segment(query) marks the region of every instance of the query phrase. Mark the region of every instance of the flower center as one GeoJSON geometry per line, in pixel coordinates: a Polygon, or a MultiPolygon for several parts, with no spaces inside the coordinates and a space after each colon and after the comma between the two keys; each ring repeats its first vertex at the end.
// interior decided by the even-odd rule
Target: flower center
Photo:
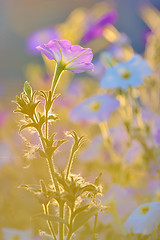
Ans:
{"type": "Polygon", "coordinates": [[[92,103],[90,106],[93,111],[96,111],[100,109],[101,104],[98,102],[94,102],[96,103],[92,103]]]}
{"type": "Polygon", "coordinates": [[[121,74],[122,78],[126,79],[130,78],[131,74],[127,69],[121,69],[120,72],[120,76],[121,74]]]}
{"type": "Polygon", "coordinates": [[[147,214],[147,213],[149,210],[149,206],[143,206],[145,207],[141,207],[140,211],[141,209],[141,214],[145,214],[143,215],[147,214]]]}
{"type": "Polygon", "coordinates": [[[17,235],[13,235],[13,240],[19,240],[21,238],[17,235]]]}

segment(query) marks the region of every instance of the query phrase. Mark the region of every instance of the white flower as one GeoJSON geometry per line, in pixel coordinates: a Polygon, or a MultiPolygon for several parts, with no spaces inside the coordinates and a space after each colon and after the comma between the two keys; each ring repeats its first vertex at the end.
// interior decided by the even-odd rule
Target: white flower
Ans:
{"type": "Polygon", "coordinates": [[[14,229],[8,228],[4,228],[2,229],[3,235],[3,239],[6,240],[32,240],[32,230],[28,229],[30,230],[24,230],[26,231],[14,229]]]}
{"type": "Polygon", "coordinates": [[[132,233],[136,234],[140,233],[146,235],[150,234],[153,230],[157,228],[160,222],[160,202],[153,202],[149,203],[146,203],[141,205],[133,211],[133,212],[124,223],[124,229],[125,229],[127,233],[132,233]]]}

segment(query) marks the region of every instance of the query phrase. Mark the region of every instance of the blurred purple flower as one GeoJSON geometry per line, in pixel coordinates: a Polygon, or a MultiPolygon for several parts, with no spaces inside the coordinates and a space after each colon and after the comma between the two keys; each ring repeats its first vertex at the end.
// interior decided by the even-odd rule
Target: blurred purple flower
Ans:
{"type": "Polygon", "coordinates": [[[33,54],[39,54],[39,51],[35,48],[38,46],[42,44],[49,43],[47,42],[51,40],[52,39],[58,39],[59,37],[57,30],[51,27],[47,27],[49,28],[43,28],[45,29],[38,30],[30,34],[31,35],[27,38],[26,43],[26,49],[28,53],[33,54]]]}
{"type": "Polygon", "coordinates": [[[90,48],[82,48],[82,47],[78,45],[74,45],[72,46],[70,42],[67,40],[63,40],[59,41],[55,40],[52,40],[46,44],[41,45],[37,47],[37,49],[46,55],[50,60],[54,60],[59,64],[63,65],[65,69],[74,72],[78,73],[83,72],[87,70],[93,70],[93,64],[91,63],[93,56],[93,54],[90,48]]]}
{"type": "Polygon", "coordinates": [[[142,32],[142,43],[144,43],[144,45],[147,44],[149,38],[153,33],[151,29],[147,28],[145,28],[142,32]]]}
{"type": "Polygon", "coordinates": [[[158,145],[158,146],[160,150],[160,129],[158,129],[155,135],[155,140],[158,145]]]}
{"type": "Polygon", "coordinates": [[[141,85],[144,80],[144,78],[149,76],[150,74],[151,76],[152,71],[149,65],[140,55],[136,54],[130,59],[130,60],[125,62],[121,62],[114,66],[112,66],[106,69],[106,72],[102,78],[100,82],[102,88],[107,89],[117,88],[126,89],[130,86],[135,87],[141,85]]]}
{"type": "Polygon", "coordinates": [[[119,106],[120,105],[118,100],[112,96],[110,95],[104,94],[100,94],[102,95],[95,95],[85,100],[73,109],[70,114],[70,117],[73,122],[81,121],[93,123],[97,123],[105,121],[109,118],[112,112],[116,110],[119,106]]]}
{"type": "Polygon", "coordinates": [[[111,11],[109,12],[108,12],[102,16],[99,20],[89,27],[89,28],[82,38],[81,42],[84,44],[88,43],[95,38],[100,37],[103,35],[103,30],[105,26],[109,25],[113,25],[115,22],[117,18],[117,12],[115,11],[111,11]]]}
{"type": "Polygon", "coordinates": [[[2,127],[7,123],[8,119],[8,115],[7,111],[3,109],[4,110],[0,110],[0,127],[2,127]]]}

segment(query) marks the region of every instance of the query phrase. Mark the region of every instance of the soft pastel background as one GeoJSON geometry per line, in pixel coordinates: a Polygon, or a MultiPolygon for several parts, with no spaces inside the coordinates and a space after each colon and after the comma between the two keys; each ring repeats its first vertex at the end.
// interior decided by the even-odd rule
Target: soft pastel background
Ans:
{"type": "MultiPolygon", "coordinates": [[[[22,229],[26,229],[30,228],[34,229],[34,235],[38,235],[38,228],[48,231],[47,226],[43,220],[33,220],[31,217],[42,211],[37,199],[32,198],[31,194],[22,189],[16,188],[21,184],[26,184],[39,183],[39,179],[43,178],[49,182],[48,170],[43,161],[39,161],[38,157],[33,160],[31,151],[30,160],[32,161],[27,162],[27,158],[24,154],[25,150],[24,143],[18,134],[17,120],[15,116],[12,112],[15,107],[12,101],[17,93],[18,96],[23,89],[23,85],[26,79],[26,72],[28,65],[32,63],[44,65],[41,55],[37,56],[29,55],[26,50],[26,40],[30,33],[36,30],[64,22],[75,8],[82,8],[91,9],[93,5],[101,1],[95,0],[0,0],[0,193],[0,229],[4,227],[22,229]]],[[[69,89],[68,93],[63,95],[63,89],[61,99],[57,101],[56,109],[61,118],[65,118],[62,124],[57,123],[56,128],[61,138],[63,130],[77,129],[82,127],[81,131],[91,138],[96,137],[90,147],[87,151],[91,152],[96,149],[92,154],[97,154],[96,159],[100,156],[102,162],[91,163],[92,159],[85,159],[86,151],[79,158],[83,161],[79,161],[74,171],[80,172],[90,180],[94,179],[100,168],[104,169],[112,172],[112,168],[108,170],[103,160],[107,158],[107,153],[102,149],[101,139],[98,135],[99,131],[97,127],[83,125],[72,124],[67,115],[69,110],[77,103],[83,100],[87,95],[96,93],[97,81],[92,81],[90,77],[81,82],[77,81],[70,88],[64,84],[64,90],[69,89]],[[88,86],[86,83],[88,79],[88,86]]],[[[143,54],[145,48],[144,35],[148,28],[140,16],[140,9],[148,3],[152,3],[157,9],[160,9],[160,0],[109,0],[103,2],[108,4],[113,9],[117,10],[118,16],[115,26],[119,31],[127,34],[131,41],[131,44],[136,53],[143,54]]],[[[136,205],[131,195],[136,195],[138,200],[145,199],[154,200],[149,194],[155,193],[159,188],[159,181],[149,181],[149,176],[143,175],[143,172],[133,171],[134,184],[136,185],[142,173],[142,187],[138,189],[136,193],[128,188],[124,189],[119,185],[117,180],[121,170],[117,167],[113,171],[115,185],[105,197],[104,202],[112,195],[124,196],[126,199],[126,206],[124,206],[123,198],[117,199],[120,211],[123,204],[123,211],[126,207],[127,214],[133,210],[136,205]],[[150,184],[148,188],[145,185],[150,184]],[[143,183],[146,188],[143,189],[143,183]],[[140,195],[143,193],[144,197],[140,195]]],[[[141,147],[134,142],[133,146],[126,155],[125,161],[132,164],[131,154],[136,160],[141,154],[141,147]]],[[[123,147],[118,145],[121,141],[122,133],[125,140],[125,132],[123,128],[117,128],[111,137],[115,140],[114,146],[123,147]]],[[[59,157],[59,152],[57,163],[61,169],[65,166],[66,157],[69,155],[68,149],[71,145],[70,141],[63,150],[64,152],[63,156],[59,157]]],[[[34,143],[37,143],[37,135],[25,132],[23,137],[34,143]]],[[[42,78],[40,82],[33,83],[33,87],[37,88],[45,85],[42,78]]],[[[112,181],[106,173],[105,182],[107,188],[112,181]]],[[[144,118],[153,118],[148,111],[144,118]]],[[[74,76],[66,72],[66,82],[69,82],[67,77],[74,76]]],[[[30,79],[32,83],[34,72],[31,71],[30,79]]],[[[155,125],[159,121],[159,117],[155,116],[155,125]]],[[[153,163],[152,173],[155,171],[153,163]]],[[[159,199],[159,195],[156,195],[155,199],[159,199]]],[[[114,115],[116,120],[118,115],[114,115]]],[[[112,220],[112,215],[108,221],[112,220]]],[[[146,172],[148,170],[146,165],[146,172]]]]}

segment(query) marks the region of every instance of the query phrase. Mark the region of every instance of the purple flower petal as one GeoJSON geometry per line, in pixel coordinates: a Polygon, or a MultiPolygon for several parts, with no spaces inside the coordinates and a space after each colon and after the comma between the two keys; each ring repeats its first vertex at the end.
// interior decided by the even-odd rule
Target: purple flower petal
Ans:
{"type": "Polygon", "coordinates": [[[47,56],[50,60],[54,60],[58,63],[60,63],[64,65],[66,70],[79,73],[88,70],[93,70],[93,64],[91,63],[93,56],[91,49],[87,48],[86,49],[81,47],[82,46],[74,45],[72,46],[70,42],[66,40],[56,41],[58,40],[51,40],[49,43],[38,46],[37,49],[39,50],[47,56]]]}
{"type": "Polygon", "coordinates": [[[105,26],[109,25],[113,25],[115,22],[117,18],[117,13],[116,11],[112,11],[110,12],[105,14],[95,23],[91,26],[90,27],[86,33],[84,35],[82,39],[82,43],[85,44],[89,42],[93,39],[99,37],[103,35],[103,30],[105,26]]]}
{"type": "Polygon", "coordinates": [[[51,27],[49,27],[44,29],[43,29],[35,31],[36,32],[31,33],[29,37],[27,38],[26,43],[26,49],[28,53],[33,54],[39,54],[39,51],[35,48],[39,45],[47,43],[50,39],[58,39],[59,37],[57,30],[51,27]]]}

